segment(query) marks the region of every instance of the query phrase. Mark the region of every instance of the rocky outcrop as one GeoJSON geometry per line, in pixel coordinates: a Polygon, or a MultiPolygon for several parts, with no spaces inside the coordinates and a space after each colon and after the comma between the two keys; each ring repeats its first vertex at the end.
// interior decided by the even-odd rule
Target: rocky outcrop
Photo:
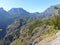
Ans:
{"type": "Polygon", "coordinates": [[[60,31],[55,34],[57,35],[50,36],[43,39],[43,40],[36,44],[34,45],[60,45],[60,31]]]}
{"type": "Polygon", "coordinates": [[[56,35],[55,39],[54,39],[46,44],[49,45],[60,45],[60,30],[56,35]]]}

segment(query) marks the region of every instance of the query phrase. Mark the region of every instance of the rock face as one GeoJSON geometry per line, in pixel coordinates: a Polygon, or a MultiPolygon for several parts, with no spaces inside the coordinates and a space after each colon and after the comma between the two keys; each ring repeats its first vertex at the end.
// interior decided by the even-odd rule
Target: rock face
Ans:
{"type": "Polygon", "coordinates": [[[56,34],[56,38],[51,41],[46,44],[48,45],[60,45],[60,31],[56,34]]]}
{"type": "Polygon", "coordinates": [[[56,33],[56,35],[48,37],[44,39],[35,45],[60,45],[60,31],[56,33]]]}

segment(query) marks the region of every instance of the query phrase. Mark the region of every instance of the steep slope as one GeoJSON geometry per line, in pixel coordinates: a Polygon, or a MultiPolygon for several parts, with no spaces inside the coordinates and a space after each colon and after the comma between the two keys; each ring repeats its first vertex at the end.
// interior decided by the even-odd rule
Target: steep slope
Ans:
{"type": "Polygon", "coordinates": [[[56,34],[56,38],[51,41],[46,44],[48,45],[60,45],[60,31],[56,34]]]}
{"type": "Polygon", "coordinates": [[[0,8],[0,45],[4,45],[4,43],[2,42],[4,42],[3,38],[4,38],[6,34],[6,30],[7,26],[11,24],[13,21],[13,19],[9,17],[10,14],[2,8],[0,8]]]}
{"type": "Polygon", "coordinates": [[[58,32],[54,35],[48,36],[46,37],[38,43],[34,45],[60,45],[60,39],[59,41],[60,37],[60,31],[58,32]]]}
{"type": "Polygon", "coordinates": [[[10,23],[11,19],[10,21],[9,15],[11,15],[2,8],[0,8],[0,27],[3,26],[1,27],[6,26],[6,24],[10,23]]]}
{"type": "Polygon", "coordinates": [[[10,14],[7,12],[2,8],[0,8],[0,29],[2,29],[0,32],[0,39],[3,38],[6,33],[6,28],[12,21],[11,17],[10,19],[9,16],[10,14]]]}

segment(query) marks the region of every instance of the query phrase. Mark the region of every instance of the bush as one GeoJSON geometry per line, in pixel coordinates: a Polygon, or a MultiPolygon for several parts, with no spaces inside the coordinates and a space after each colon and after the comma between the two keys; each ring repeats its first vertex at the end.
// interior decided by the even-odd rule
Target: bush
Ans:
{"type": "Polygon", "coordinates": [[[39,27],[43,25],[43,21],[34,21],[36,22],[29,27],[28,35],[31,35],[34,28],[35,29],[37,27],[39,27]]]}

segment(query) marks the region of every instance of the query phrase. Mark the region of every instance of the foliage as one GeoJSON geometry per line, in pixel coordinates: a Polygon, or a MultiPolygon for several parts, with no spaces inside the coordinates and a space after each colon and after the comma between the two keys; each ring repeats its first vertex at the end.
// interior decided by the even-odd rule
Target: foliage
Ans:
{"type": "Polygon", "coordinates": [[[32,35],[31,34],[34,28],[35,29],[37,27],[39,27],[43,25],[43,21],[34,21],[36,22],[29,27],[28,35],[32,35]]]}
{"type": "Polygon", "coordinates": [[[54,29],[50,29],[46,31],[45,34],[57,34],[55,33],[59,30],[54,29]]]}
{"type": "Polygon", "coordinates": [[[46,24],[54,26],[56,28],[60,29],[60,15],[55,15],[54,17],[48,20],[46,24]]]}
{"type": "Polygon", "coordinates": [[[42,33],[40,37],[43,38],[47,37],[48,36],[54,35],[59,31],[53,28],[51,28],[46,31],[42,33]]]}
{"type": "Polygon", "coordinates": [[[27,45],[27,43],[24,43],[18,40],[19,41],[15,41],[10,44],[12,45],[27,45]]]}

